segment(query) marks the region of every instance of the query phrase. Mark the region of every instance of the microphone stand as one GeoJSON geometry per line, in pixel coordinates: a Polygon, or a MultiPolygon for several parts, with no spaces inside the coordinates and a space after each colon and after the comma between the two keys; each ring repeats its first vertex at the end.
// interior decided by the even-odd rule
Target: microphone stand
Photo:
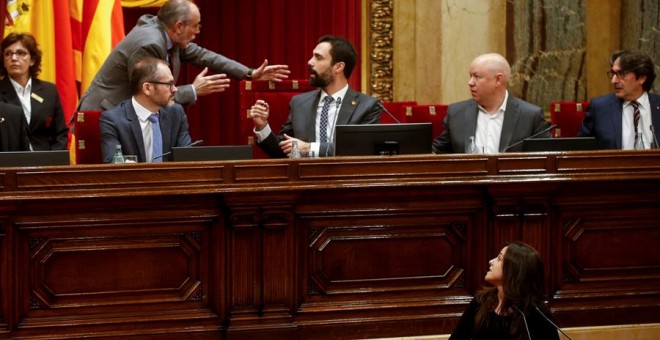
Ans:
{"type": "Polygon", "coordinates": [[[549,132],[558,127],[558,125],[554,124],[547,128],[526,138],[519,140],[519,141],[508,146],[502,152],[506,152],[510,149],[523,143],[527,140],[533,139],[548,132],[549,132]]]}
{"type": "MultiPolygon", "coordinates": [[[[197,141],[190,143],[191,144],[184,146],[187,147],[193,147],[203,143],[205,141],[203,140],[197,140],[197,141]]],[[[152,161],[163,157],[168,155],[172,153],[172,149],[171,149],[167,152],[162,154],[155,157],[153,157],[152,161]]]]}

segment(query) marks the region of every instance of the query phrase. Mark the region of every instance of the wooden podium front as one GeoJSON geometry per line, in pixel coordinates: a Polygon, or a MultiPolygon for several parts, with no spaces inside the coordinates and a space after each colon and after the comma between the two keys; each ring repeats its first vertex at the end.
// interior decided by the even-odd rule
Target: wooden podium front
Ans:
{"type": "Polygon", "coordinates": [[[0,169],[0,338],[80,338],[85,337],[183,339],[348,339],[450,333],[473,294],[483,286],[489,261],[507,241],[521,240],[536,247],[545,259],[547,296],[561,327],[660,322],[660,162],[660,150],[484,155],[444,155],[112,165],[89,165],[0,169]]]}

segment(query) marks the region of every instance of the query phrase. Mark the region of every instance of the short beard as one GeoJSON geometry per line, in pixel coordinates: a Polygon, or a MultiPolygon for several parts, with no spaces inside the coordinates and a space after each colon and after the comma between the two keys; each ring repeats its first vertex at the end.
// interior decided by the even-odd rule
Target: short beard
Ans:
{"type": "Polygon", "coordinates": [[[324,88],[329,85],[329,82],[324,79],[321,75],[314,71],[312,71],[315,76],[314,78],[310,76],[310,80],[309,84],[312,86],[320,88],[324,88]]]}

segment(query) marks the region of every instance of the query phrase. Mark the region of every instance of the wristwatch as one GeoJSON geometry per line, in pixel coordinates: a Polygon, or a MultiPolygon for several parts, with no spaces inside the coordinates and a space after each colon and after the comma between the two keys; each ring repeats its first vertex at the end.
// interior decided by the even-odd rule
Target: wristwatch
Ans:
{"type": "Polygon", "coordinates": [[[246,74],[245,78],[249,80],[253,79],[252,78],[252,75],[254,70],[255,69],[249,68],[246,74]]]}

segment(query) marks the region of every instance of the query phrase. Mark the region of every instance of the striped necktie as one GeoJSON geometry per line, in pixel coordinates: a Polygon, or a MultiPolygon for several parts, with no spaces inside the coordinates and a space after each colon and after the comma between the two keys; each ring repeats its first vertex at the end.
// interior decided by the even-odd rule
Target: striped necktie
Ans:
{"type": "Polygon", "coordinates": [[[322,108],[321,116],[319,126],[320,124],[319,131],[320,129],[319,143],[328,143],[328,137],[327,130],[329,122],[329,117],[328,119],[330,105],[334,100],[334,98],[330,96],[326,96],[323,100],[324,104],[322,108]]]}
{"type": "Polygon", "coordinates": [[[633,114],[633,121],[635,136],[635,144],[636,146],[638,142],[638,138],[640,138],[640,135],[638,134],[640,117],[641,116],[639,108],[640,104],[636,101],[632,101],[630,104],[633,108],[634,109],[633,114]]]}

